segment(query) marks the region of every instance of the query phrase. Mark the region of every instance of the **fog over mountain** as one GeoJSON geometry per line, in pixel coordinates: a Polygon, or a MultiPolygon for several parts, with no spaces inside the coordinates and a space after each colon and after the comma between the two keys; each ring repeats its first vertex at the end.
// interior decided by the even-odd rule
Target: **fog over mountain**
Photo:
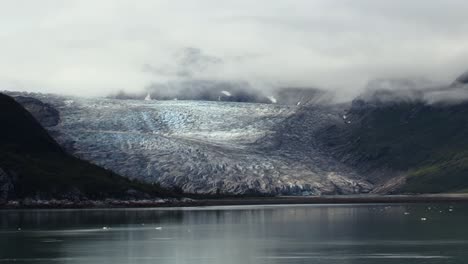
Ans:
{"type": "Polygon", "coordinates": [[[308,195],[374,193],[425,193],[455,191],[462,191],[468,188],[466,161],[468,157],[467,123],[468,103],[464,101],[467,88],[464,74],[441,87],[423,79],[382,79],[369,82],[364,92],[348,103],[335,103],[331,98],[333,93],[316,89],[287,88],[268,91],[275,96],[263,98],[261,93],[249,93],[244,84],[207,81],[194,81],[170,87],[171,97],[167,92],[159,93],[155,87],[149,87],[146,95],[120,93],[111,98],[93,98],[37,93],[7,92],[36,118],[68,153],[132,179],[192,193],[215,194],[308,195]]]}
{"type": "MultiPolygon", "coordinates": [[[[128,187],[129,180],[200,194],[322,195],[327,194],[465,192],[468,188],[468,139],[468,72],[468,31],[467,0],[406,0],[385,1],[365,0],[317,1],[303,0],[202,0],[198,1],[166,0],[45,0],[39,1],[7,0],[0,3],[0,90],[17,114],[31,112],[29,123],[63,150],[66,157],[86,161],[79,164],[94,164],[123,177],[122,191],[128,187]]],[[[4,152],[11,161],[2,168],[10,178],[29,161],[15,162],[15,151],[4,152]]],[[[15,116],[8,116],[8,135],[27,135],[28,129],[15,130],[15,116]]],[[[59,171],[61,158],[51,160],[53,173],[59,171]]],[[[4,137],[5,146],[9,146],[9,139],[4,137]]]]}
{"type": "MultiPolygon", "coordinates": [[[[242,84],[257,93],[269,94],[271,90],[287,87],[312,87],[332,91],[342,99],[349,99],[362,92],[366,85],[377,79],[430,80],[436,85],[449,83],[467,69],[468,49],[468,20],[466,13],[468,2],[460,0],[436,1],[383,1],[361,0],[329,1],[287,0],[241,1],[215,0],[190,1],[110,0],[95,1],[87,0],[64,1],[56,0],[32,1],[21,0],[7,1],[0,2],[0,88],[6,90],[54,93],[85,96],[105,96],[119,92],[139,94],[157,86],[167,91],[175,85],[201,81],[242,84]]],[[[427,95],[427,101],[439,100],[438,92],[427,95]]],[[[458,91],[451,95],[455,99],[460,97],[458,91]]]]}
{"type": "Polygon", "coordinates": [[[456,80],[451,83],[445,84],[438,84],[425,79],[377,79],[369,82],[362,93],[356,98],[358,99],[370,102],[381,103],[386,103],[403,102],[407,103],[416,102],[421,102],[427,104],[455,104],[463,102],[468,99],[468,89],[467,72],[459,76],[456,80]]]}

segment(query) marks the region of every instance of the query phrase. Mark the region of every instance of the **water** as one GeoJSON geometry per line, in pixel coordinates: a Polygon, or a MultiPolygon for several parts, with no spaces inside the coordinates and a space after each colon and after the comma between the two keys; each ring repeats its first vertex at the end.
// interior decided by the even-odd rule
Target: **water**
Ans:
{"type": "Polygon", "coordinates": [[[0,263],[113,263],[188,263],[193,264],[228,263],[312,263],[316,264],[387,263],[425,263],[468,263],[468,205],[455,204],[421,205],[336,205],[284,206],[252,206],[170,209],[123,209],[101,210],[22,210],[0,211],[0,263]]]}

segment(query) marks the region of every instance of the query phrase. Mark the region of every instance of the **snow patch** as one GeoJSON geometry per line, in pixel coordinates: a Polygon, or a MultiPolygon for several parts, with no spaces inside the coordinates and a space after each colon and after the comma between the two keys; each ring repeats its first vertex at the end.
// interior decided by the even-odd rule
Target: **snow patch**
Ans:
{"type": "Polygon", "coordinates": [[[147,101],[151,101],[152,99],[150,93],[148,93],[144,100],[147,101]]]}
{"type": "Polygon", "coordinates": [[[268,96],[267,98],[273,103],[277,103],[277,99],[276,98],[272,96],[268,96]]]}
{"type": "Polygon", "coordinates": [[[221,93],[229,97],[231,96],[231,93],[228,91],[223,90],[222,92],[221,90],[221,93]]]}

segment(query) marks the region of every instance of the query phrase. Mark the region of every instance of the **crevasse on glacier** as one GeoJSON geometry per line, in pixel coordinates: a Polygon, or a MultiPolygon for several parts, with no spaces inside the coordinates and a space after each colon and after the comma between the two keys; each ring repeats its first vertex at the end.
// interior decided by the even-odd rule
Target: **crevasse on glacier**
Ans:
{"type": "MultiPolygon", "coordinates": [[[[278,129],[285,120],[296,112],[299,106],[247,103],[188,101],[120,100],[108,99],[68,98],[48,95],[37,98],[54,106],[60,112],[61,120],[59,124],[48,128],[60,143],[78,156],[128,177],[135,178],[149,182],[158,182],[165,186],[180,186],[184,191],[198,193],[230,193],[234,194],[251,193],[307,195],[320,194],[351,193],[368,192],[372,186],[357,176],[352,170],[335,161],[317,149],[311,144],[306,151],[286,142],[295,136],[294,131],[287,131],[278,129]]],[[[317,124],[321,123],[321,119],[333,114],[340,120],[341,114],[317,110],[317,124]]]]}

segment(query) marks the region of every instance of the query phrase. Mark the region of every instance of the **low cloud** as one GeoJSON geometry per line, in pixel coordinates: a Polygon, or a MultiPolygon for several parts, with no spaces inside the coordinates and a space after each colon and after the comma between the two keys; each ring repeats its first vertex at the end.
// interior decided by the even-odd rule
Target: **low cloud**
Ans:
{"type": "Polygon", "coordinates": [[[369,102],[379,103],[410,102],[422,102],[430,104],[455,104],[468,100],[468,72],[458,77],[452,84],[442,84],[433,82],[426,79],[379,79],[369,82],[365,89],[357,98],[369,102]]]}
{"type": "Polygon", "coordinates": [[[248,1],[208,0],[193,1],[111,0],[94,1],[90,0],[48,0],[38,1],[16,0],[0,2],[0,89],[19,90],[93,96],[101,96],[121,90],[131,93],[141,92],[151,86],[194,80],[247,83],[252,89],[267,90],[279,87],[316,87],[335,92],[343,98],[350,98],[361,93],[369,81],[377,79],[430,79],[437,83],[451,83],[459,73],[468,70],[468,15],[468,2],[460,0],[435,1],[425,0],[405,1],[345,0],[341,1],[275,0],[248,1]]]}
{"type": "Polygon", "coordinates": [[[214,67],[222,67],[223,61],[221,58],[204,54],[199,48],[191,47],[187,47],[174,54],[173,59],[170,64],[159,66],[154,66],[150,64],[145,64],[143,67],[143,71],[148,72],[154,74],[158,76],[167,77],[171,79],[178,79],[176,78],[184,79],[195,78],[200,75],[208,72],[212,71],[214,67]]]}

